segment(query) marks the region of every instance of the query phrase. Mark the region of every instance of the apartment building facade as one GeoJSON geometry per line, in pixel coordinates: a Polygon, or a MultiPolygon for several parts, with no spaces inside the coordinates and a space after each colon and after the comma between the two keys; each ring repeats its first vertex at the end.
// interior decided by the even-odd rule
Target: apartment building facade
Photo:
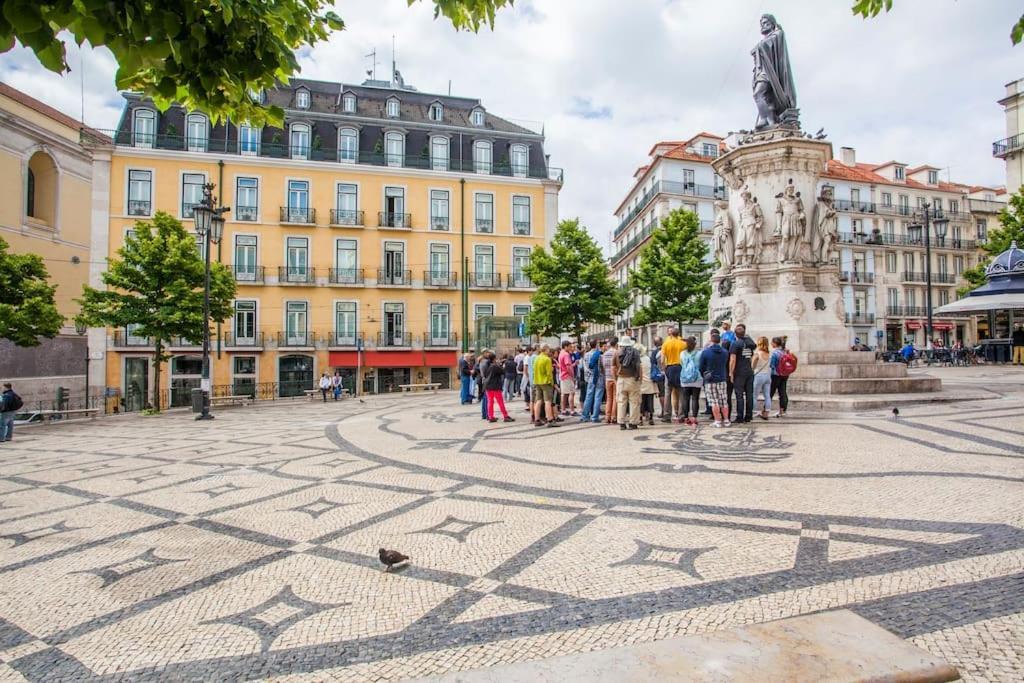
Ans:
{"type": "Polygon", "coordinates": [[[66,319],[57,337],[43,340],[35,347],[19,347],[6,340],[0,340],[0,380],[13,382],[28,406],[50,408],[56,399],[58,386],[66,389],[76,408],[84,406],[86,387],[92,396],[103,390],[101,363],[93,364],[93,380],[87,383],[86,376],[89,364],[87,330],[77,331],[73,321],[84,284],[89,283],[91,242],[95,226],[105,226],[110,160],[109,139],[71,117],[6,84],[0,83],[0,183],[7,191],[7,200],[0,205],[0,234],[11,253],[40,255],[47,269],[50,283],[56,285],[55,300],[59,313],[66,319]]]}
{"type": "MultiPolygon", "coordinates": [[[[839,256],[842,287],[850,345],[857,340],[873,348],[897,348],[906,338],[925,346],[927,308],[925,239],[921,209],[927,203],[940,222],[929,234],[931,253],[932,305],[936,308],[956,298],[957,288],[965,284],[960,274],[977,263],[981,244],[1006,201],[1006,190],[942,182],[939,168],[923,165],[914,167],[895,161],[878,164],[857,162],[855,149],[844,147],[822,174],[818,190],[831,185],[839,215],[839,256]]],[[[624,200],[615,211],[616,224],[610,261],[614,279],[624,286],[639,262],[640,252],[665,215],[676,207],[696,211],[704,233],[710,241],[716,199],[726,199],[727,189],[710,165],[725,142],[720,136],[705,132],[684,141],[659,142],[648,152],[648,163],[638,169],[624,200]]],[[[604,337],[629,329],[647,344],[655,334],[664,334],[671,321],[642,327],[632,325],[632,316],[645,301],[643,293],[633,293],[633,302],[612,326],[592,326],[591,337],[604,337]]],[[[970,343],[985,335],[972,317],[935,320],[935,336],[949,343],[958,338],[970,343]]],[[[702,338],[706,322],[697,320],[682,331],[702,338]]]]}
{"type": "Polygon", "coordinates": [[[1006,167],[1006,186],[1011,193],[1018,192],[1024,182],[1024,77],[1006,84],[1004,97],[997,102],[1004,108],[1006,124],[1006,138],[993,142],[993,156],[1004,160],[1006,167]]]}
{"type": "MultiPolygon", "coordinates": [[[[718,156],[723,138],[703,131],[687,140],[658,142],[649,150],[647,163],[636,170],[630,188],[615,212],[616,226],[612,238],[610,263],[612,280],[625,287],[631,272],[638,266],[641,250],[663,218],[675,209],[684,208],[697,213],[705,240],[710,241],[714,216],[714,201],[728,197],[724,182],[713,170],[710,162],[718,156]]],[[[664,335],[671,321],[641,326],[633,325],[633,316],[649,299],[642,293],[632,293],[629,306],[610,326],[592,326],[588,334],[592,337],[609,337],[618,330],[630,329],[648,346],[654,335],[664,335]]],[[[700,335],[706,326],[705,321],[694,321],[692,325],[684,325],[684,333],[700,335]]]]}
{"type": "MultiPolygon", "coordinates": [[[[130,93],[114,141],[107,254],[114,255],[135,223],[163,209],[192,229],[192,208],[202,197],[203,184],[214,182],[221,204],[230,206],[223,238],[210,257],[231,267],[238,285],[234,318],[215,330],[212,380],[214,388],[262,396],[302,394],[322,372],[340,372],[351,391],[386,392],[408,383],[438,382],[449,386],[457,355],[489,321],[520,321],[528,314],[533,287],[524,272],[534,247],[549,242],[557,221],[561,171],[548,166],[543,135],[489,113],[478,99],[425,94],[399,82],[367,81],[360,85],[293,79],[288,85],[255,96],[286,111],[283,128],[259,128],[233,123],[212,124],[205,115],[175,107],[163,112],[130,93]]],[[[139,408],[153,380],[150,341],[125,330],[110,330],[107,384],[122,391],[125,410],[139,408]]],[[[172,405],[186,402],[202,371],[198,347],[180,339],[163,378],[172,405]]]]}

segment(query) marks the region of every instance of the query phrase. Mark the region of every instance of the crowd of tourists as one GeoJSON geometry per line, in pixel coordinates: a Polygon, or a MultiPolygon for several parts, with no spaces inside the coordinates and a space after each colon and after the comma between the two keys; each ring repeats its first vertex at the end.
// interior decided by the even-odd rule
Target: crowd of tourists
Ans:
{"type": "Polygon", "coordinates": [[[505,422],[512,422],[507,403],[522,398],[535,427],[556,427],[570,419],[596,424],[618,425],[621,430],[637,429],[644,424],[654,426],[656,421],[697,426],[702,417],[718,428],[751,421],[756,417],[765,420],[784,417],[789,403],[787,380],[797,367],[797,357],[786,349],[786,338],[751,337],[742,323],[733,331],[729,322],[710,330],[707,343],[700,347],[695,337],[683,338],[674,326],[665,340],[655,336],[650,350],[630,335],[588,343],[586,351],[567,339],[556,348],[546,343],[517,349],[515,353],[500,354],[487,350],[478,355],[466,352],[458,362],[462,405],[479,400],[482,420],[498,422],[498,411],[505,422]]]}

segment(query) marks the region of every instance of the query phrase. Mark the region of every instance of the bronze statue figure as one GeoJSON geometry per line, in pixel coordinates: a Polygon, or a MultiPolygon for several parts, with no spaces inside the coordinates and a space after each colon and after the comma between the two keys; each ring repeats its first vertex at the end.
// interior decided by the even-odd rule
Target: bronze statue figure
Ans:
{"type": "Polygon", "coordinates": [[[796,94],[784,33],[772,14],[766,14],[761,17],[761,32],[763,37],[751,52],[754,61],[753,76],[753,95],[758,112],[755,130],[761,130],[780,125],[799,128],[796,94]]]}

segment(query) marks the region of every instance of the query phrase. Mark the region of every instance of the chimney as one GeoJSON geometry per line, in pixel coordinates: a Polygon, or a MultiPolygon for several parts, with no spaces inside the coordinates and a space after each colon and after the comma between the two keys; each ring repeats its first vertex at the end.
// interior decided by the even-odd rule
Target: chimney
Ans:
{"type": "Polygon", "coordinates": [[[842,163],[847,166],[852,167],[856,165],[856,156],[855,149],[851,147],[840,147],[840,158],[842,163]]]}

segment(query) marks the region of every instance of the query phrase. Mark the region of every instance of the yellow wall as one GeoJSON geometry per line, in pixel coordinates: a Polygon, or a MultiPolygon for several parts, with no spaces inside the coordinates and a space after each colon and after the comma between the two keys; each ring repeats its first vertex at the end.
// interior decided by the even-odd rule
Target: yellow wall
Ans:
{"type": "MultiPolygon", "coordinates": [[[[334,330],[334,306],[336,301],[355,301],[358,305],[358,331],[365,335],[371,349],[381,329],[384,302],[404,302],[407,332],[413,335],[415,349],[429,327],[430,303],[450,304],[450,329],[462,339],[461,289],[424,289],[420,283],[428,266],[428,245],[432,242],[448,242],[451,268],[461,280],[460,213],[460,178],[465,178],[466,253],[473,271],[473,247],[479,243],[495,246],[495,271],[503,275],[501,290],[469,290],[469,320],[475,303],[494,304],[496,316],[512,316],[513,304],[528,304],[533,290],[509,291],[504,287],[504,277],[512,271],[512,246],[533,247],[545,243],[545,188],[542,181],[333,163],[225,156],[222,169],[215,154],[117,148],[111,165],[110,254],[122,246],[125,233],[137,219],[126,215],[129,169],[152,170],[155,207],[181,219],[181,174],[202,172],[216,185],[225,205],[236,206],[236,178],[242,176],[259,178],[259,222],[238,222],[230,212],[218,260],[229,265],[233,262],[234,236],[240,234],[258,236],[258,265],[264,266],[266,279],[277,278],[278,267],[286,265],[285,244],[289,236],[309,239],[309,265],[316,269],[317,280],[326,280],[329,268],[335,267],[335,239],[348,238],[358,240],[358,263],[367,281],[374,281],[382,265],[384,240],[404,242],[414,288],[389,288],[319,285],[239,284],[237,299],[257,300],[257,326],[268,342],[285,329],[285,301],[308,301],[311,332],[328,338],[334,330]],[[310,181],[310,207],[316,209],[316,226],[289,225],[279,222],[280,207],[287,205],[286,190],[289,179],[310,181]],[[365,212],[365,227],[329,227],[338,182],[358,185],[358,208],[365,212]],[[377,229],[385,185],[405,188],[406,212],[412,214],[412,230],[377,229]],[[450,191],[450,230],[428,230],[429,198],[431,189],[450,191]],[[474,192],[494,193],[494,234],[473,233],[474,192]],[[531,197],[531,236],[512,236],[512,194],[531,197]]],[[[226,352],[214,362],[213,385],[231,383],[231,356],[254,355],[258,358],[258,382],[273,382],[278,380],[277,358],[293,351],[272,349],[266,342],[261,353],[226,352]]],[[[124,350],[108,354],[108,386],[120,386],[124,350]]],[[[329,350],[322,348],[312,352],[296,352],[316,356],[315,374],[329,370],[329,350]]],[[[194,230],[191,219],[182,219],[187,230],[194,230]]],[[[223,329],[231,331],[230,320],[223,329]]]]}

